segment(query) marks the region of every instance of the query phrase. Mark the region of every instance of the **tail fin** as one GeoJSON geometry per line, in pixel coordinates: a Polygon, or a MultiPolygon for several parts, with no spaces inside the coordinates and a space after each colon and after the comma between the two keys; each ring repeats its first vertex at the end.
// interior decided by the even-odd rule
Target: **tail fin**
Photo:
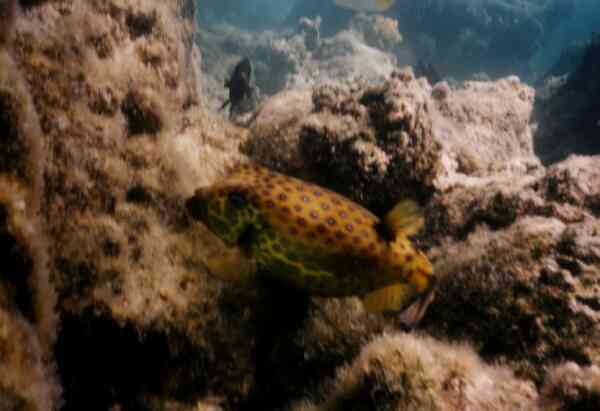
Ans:
{"type": "Polygon", "coordinates": [[[416,234],[424,225],[424,219],[422,211],[416,203],[411,200],[405,200],[398,203],[385,217],[385,223],[397,238],[401,236],[406,237],[416,234]]]}

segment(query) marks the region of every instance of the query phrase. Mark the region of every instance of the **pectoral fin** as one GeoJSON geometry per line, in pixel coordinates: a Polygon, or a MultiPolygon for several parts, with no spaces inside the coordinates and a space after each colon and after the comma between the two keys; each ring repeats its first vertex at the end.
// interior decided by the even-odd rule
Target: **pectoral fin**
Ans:
{"type": "Polygon", "coordinates": [[[220,279],[227,281],[244,282],[251,278],[255,273],[257,269],[255,261],[247,256],[243,251],[237,248],[232,248],[212,253],[203,259],[206,266],[210,274],[220,279]]]}

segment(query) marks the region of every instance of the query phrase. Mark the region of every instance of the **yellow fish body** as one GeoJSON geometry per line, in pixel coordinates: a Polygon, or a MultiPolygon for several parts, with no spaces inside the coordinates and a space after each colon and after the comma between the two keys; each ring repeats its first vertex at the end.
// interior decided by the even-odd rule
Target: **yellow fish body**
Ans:
{"type": "Polygon", "coordinates": [[[387,10],[392,7],[396,0],[334,0],[334,4],[338,6],[356,11],[363,12],[383,12],[387,10]]]}
{"type": "Polygon", "coordinates": [[[274,172],[257,165],[242,165],[225,179],[212,187],[198,189],[186,204],[191,215],[202,222],[229,246],[241,249],[255,264],[251,267],[242,267],[222,258],[208,259],[207,266],[214,273],[232,279],[258,274],[268,275],[313,295],[338,297],[356,295],[362,297],[366,308],[371,311],[405,311],[407,324],[418,321],[433,298],[434,280],[432,267],[425,255],[413,247],[407,236],[415,233],[423,225],[423,219],[415,205],[409,201],[401,203],[382,221],[363,207],[333,192],[313,184],[274,172]]]}

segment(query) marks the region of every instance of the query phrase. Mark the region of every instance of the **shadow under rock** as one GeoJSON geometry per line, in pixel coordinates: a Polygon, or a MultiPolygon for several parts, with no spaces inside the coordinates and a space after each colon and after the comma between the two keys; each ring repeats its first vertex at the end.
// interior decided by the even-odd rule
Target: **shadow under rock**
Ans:
{"type": "Polygon", "coordinates": [[[256,311],[257,336],[255,382],[248,396],[242,403],[238,409],[242,411],[259,410],[282,410],[289,406],[292,401],[303,398],[321,384],[323,380],[332,377],[336,369],[347,359],[334,354],[307,360],[299,337],[303,330],[311,309],[311,300],[310,296],[275,281],[266,280],[260,286],[261,302],[256,311]]]}

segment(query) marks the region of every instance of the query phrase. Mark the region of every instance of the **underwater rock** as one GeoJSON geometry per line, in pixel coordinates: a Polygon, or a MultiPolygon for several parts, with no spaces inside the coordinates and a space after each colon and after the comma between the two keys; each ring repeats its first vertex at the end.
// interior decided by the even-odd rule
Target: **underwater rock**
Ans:
{"type": "Polygon", "coordinates": [[[49,281],[46,263],[44,236],[42,229],[28,203],[37,204],[29,187],[25,187],[15,179],[3,174],[0,178],[0,245],[2,264],[0,271],[0,344],[2,355],[0,370],[0,408],[4,410],[52,410],[58,405],[61,390],[57,377],[51,349],[56,335],[56,316],[54,304],[56,300],[53,289],[49,281]]]}
{"type": "MultiPolygon", "coordinates": [[[[285,133],[300,131],[297,137],[287,139],[290,143],[297,143],[297,148],[292,147],[290,161],[286,163],[285,158],[276,158],[278,151],[271,150],[274,141],[264,139],[259,130],[254,128],[248,143],[250,156],[261,162],[260,153],[267,153],[265,160],[283,172],[292,172],[334,189],[381,213],[397,198],[408,195],[418,198],[427,197],[433,188],[439,161],[439,145],[431,135],[431,120],[428,114],[426,94],[411,73],[396,73],[383,84],[370,86],[365,82],[352,85],[325,85],[314,88],[312,96],[312,113],[303,120],[300,127],[282,128],[285,133]],[[300,164],[304,169],[298,170],[300,164]]],[[[287,118],[279,114],[284,104],[265,106],[259,117],[272,118],[275,124],[280,125],[287,118]]],[[[311,104],[305,103],[301,111],[310,110],[311,104]]]]}
{"type": "Polygon", "coordinates": [[[544,380],[544,366],[570,360],[582,365],[597,361],[599,353],[600,319],[597,302],[600,298],[597,264],[600,260],[600,223],[596,201],[600,187],[598,158],[572,157],[538,177],[528,176],[486,182],[472,187],[462,186],[434,197],[428,213],[426,238],[434,245],[429,254],[433,260],[440,282],[436,302],[424,320],[426,329],[434,335],[471,340],[483,358],[502,358],[513,366],[520,374],[539,382],[544,380]]]}
{"type": "Polygon", "coordinates": [[[295,89],[279,93],[265,101],[250,129],[251,138],[244,143],[243,150],[254,158],[260,159],[261,163],[274,169],[283,170],[291,174],[298,174],[305,166],[299,144],[301,128],[305,119],[313,111],[312,94],[312,89],[295,89]]]}
{"type": "Polygon", "coordinates": [[[454,89],[444,89],[445,98],[436,97],[442,85],[437,86],[430,92],[434,97],[430,104],[432,108],[433,135],[444,146],[442,162],[445,166],[445,173],[438,182],[440,188],[452,185],[456,179],[464,179],[464,175],[480,177],[502,174],[511,174],[522,175],[540,168],[541,164],[534,153],[532,130],[529,124],[532,112],[535,92],[531,87],[523,83],[514,76],[491,82],[469,81],[454,89]]]}
{"type": "Polygon", "coordinates": [[[293,407],[293,411],[317,411],[350,409],[421,410],[427,409],[460,410],[468,409],[487,410],[537,410],[537,394],[533,384],[515,377],[509,368],[484,364],[469,347],[444,343],[425,336],[406,334],[383,334],[367,344],[351,364],[337,370],[335,378],[323,388],[323,402],[304,401],[293,407]]]}
{"type": "MultiPolygon", "coordinates": [[[[246,146],[248,155],[277,169],[313,180],[351,196],[381,215],[402,196],[416,196],[427,205],[426,230],[419,238],[434,261],[440,284],[436,299],[424,320],[423,328],[436,337],[472,341],[477,352],[487,359],[503,359],[522,376],[540,383],[544,381],[546,365],[569,360],[584,365],[598,358],[600,325],[596,305],[598,300],[597,275],[599,221],[598,217],[599,163],[596,157],[574,157],[546,171],[534,154],[529,120],[533,103],[533,90],[514,77],[491,82],[469,82],[459,89],[445,88],[443,98],[437,97],[425,79],[416,80],[408,70],[394,75],[381,85],[328,85],[314,88],[311,103],[295,94],[281,94],[268,101],[257,120],[270,125],[270,134],[261,135],[263,128],[253,128],[246,146]],[[285,152],[274,147],[285,142],[293,145],[285,152]],[[297,117],[282,108],[299,107],[297,117]],[[407,164],[401,173],[390,171],[407,164]],[[313,112],[303,121],[305,112],[313,112]],[[397,141],[415,145],[398,145],[397,141]]],[[[341,349],[335,343],[328,349],[337,353],[341,349]]],[[[358,319],[351,319],[344,327],[352,327],[358,319]]]]}
{"type": "Polygon", "coordinates": [[[164,122],[162,118],[163,112],[157,98],[150,89],[143,89],[139,90],[132,90],[126,95],[121,105],[121,111],[127,122],[127,130],[129,136],[136,136],[145,134],[150,135],[154,135],[160,132],[164,122]]]}
{"type": "Polygon", "coordinates": [[[39,216],[42,198],[44,157],[42,135],[35,107],[24,77],[10,54],[0,49],[0,133],[0,255],[2,262],[0,270],[0,344],[2,355],[0,370],[0,408],[10,410],[28,409],[35,410],[47,410],[58,406],[61,389],[57,378],[52,350],[57,331],[56,297],[47,265],[49,241],[42,220],[39,216]]]}
{"type": "Polygon", "coordinates": [[[397,46],[404,40],[398,28],[398,21],[389,17],[378,15],[366,15],[360,12],[350,21],[349,25],[350,29],[360,34],[364,42],[371,47],[383,50],[390,50],[397,46]]]}
{"type": "Polygon", "coordinates": [[[551,411],[569,409],[593,410],[600,402],[600,367],[594,365],[586,367],[581,367],[571,361],[552,368],[549,372],[549,376],[541,391],[541,405],[543,409],[551,411]]]}
{"type": "Polygon", "coordinates": [[[59,382],[51,365],[48,364],[47,349],[41,341],[34,327],[19,314],[11,310],[0,309],[0,347],[2,351],[2,361],[0,365],[0,409],[8,411],[30,410],[41,411],[56,409],[59,405],[60,387],[59,382]]]}
{"type": "Polygon", "coordinates": [[[439,97],[442,84],[432,89],[425,79],[415,79],[411,70],[394,74],[378,86],[365,81],[345,84],[319,86],[313,89],[312,103],[305,98],[306,91],[287,92],[268,99],[259,114],[246,145],[246,152],[255,159],[285,172],[316,179],[323,184],[330,184],[359,201],[382,212],[383,204],[390,204],[404,195],[425,198],[435,190],[443,190],[455,184],[499,174],[520,175],[535,172],[541,166],[533,151],[532,133],[529,124],[533,101],[534,90],[514,77],[491,82],[468,82],[453,91],[446,84],[443,98],[439,97]],[[287,149],[282,150],[281,145],[285,140],[287,149]]]}
{"type": "Polygon", "coordinates": [[[309,169],[315,170],[317,178],[367,205],[370,209],[380,212],[397,198],[412,197],[423,200],[432,192],[439,162],[440,146],[432,136],[432,127],[425,96],[410,72],[392,74],[391,78],[381,85],[352,90],[333,86],[324,86],[316,89],[313,95],[314,113],[307,118],[300,136],[300,146],[309,169]]]}

